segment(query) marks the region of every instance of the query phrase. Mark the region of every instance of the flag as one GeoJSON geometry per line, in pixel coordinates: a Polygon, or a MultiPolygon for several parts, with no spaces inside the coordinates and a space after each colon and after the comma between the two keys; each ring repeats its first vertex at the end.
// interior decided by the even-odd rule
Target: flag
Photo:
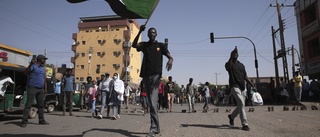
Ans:
{"type": "MultiPolygon", "coordinates": [[[[159,1],[160,0],[105,0],[110,6],[113,11],[118,15],[125,18],[134,19],[149,19],[151,16],[157,5],[159,1]]],[[[77,3],[82,2],[87,0],[66,0],[70,3],[77,3]]]]}

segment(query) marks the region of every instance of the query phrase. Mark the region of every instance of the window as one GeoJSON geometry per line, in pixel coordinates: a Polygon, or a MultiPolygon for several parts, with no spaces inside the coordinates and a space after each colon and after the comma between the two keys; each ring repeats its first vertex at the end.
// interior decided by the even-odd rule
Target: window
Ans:
{"type": "Polygon", "coordinates": [[[84,57],[85,57],[85,53],[81,53],[81,56],[84,57]]]}
{"type": "Polygon", "coordinates": [[[316,21],[317,17],[316,8],[314,7],[316,7],[315,3],[309,6],[309,7],[305,9],[306,10],[302,12],[302,16],[305,18],[301,18],[302,20],[302,27],[304,27],[315,21],[316,21]]]}
{"type": "Polygon", "coordinates": [[[320,56],[320,48],[319,37],[318,37],[314,39],[309,41],[307,44],[308,48],[308,58],[312,58],[318,56],[320,56]]]}
{"type": "Polygon", "coordinates": [[[105,64],[102,64],[102,66],[105,66],[105,64]]]}
{"type": "Polygon", "coordinates": [[[86,41],[82,41],[82,45],[86,45],[86,41]]]}
{"type": "Polygon", "coordinates": [[[97,40],[98,44],[102,44],[102,40],[98,40],[98,42],[97,40]]]}
{"type": "Polygon", "coordinates": [[[101,52],[97,52],[97,56],[101,56],[101,52]]]}
{"type": "Polygon", "coordinates": [[[116,29],[116,31],[119,31],[119,29],[116,29]]]}
{"type": "Polygon", "coordinates": [[[84,65],[81,65],[81,69],[84,69],[84,65]]]}
{"type": "Polygon", "coordinates": [[[80,77],[80,81],[84,81],[84,77],[80,77]]]}

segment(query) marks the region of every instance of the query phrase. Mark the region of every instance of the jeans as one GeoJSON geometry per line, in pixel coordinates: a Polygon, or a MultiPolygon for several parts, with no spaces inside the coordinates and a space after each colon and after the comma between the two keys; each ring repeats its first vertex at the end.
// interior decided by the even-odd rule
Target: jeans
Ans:
{"type": "Polygon", "coordinates": [[[194,95],[188,95],[189,108],[189,112],[190,111],[194,110],[194,105],[195,99],[194,95]]]}
{"type": "Polygon", "coordinates": [[[92,107],[92,111],[90,112],[95,113],[96,103],[96,98],[95,100],[91,100],[92,107]]]}
{"type": "Polygon", "coordinates": [[[28,121],[29,113],[34,101],[34,97],[36,97],[38,113],[39,122],[45,121],[44,116],[44,89],[42,88],[38,88],[30,86],[28,86],[27,93],[27,99],[23,113],[22,123],[28,123],[28,121]]]}
{"type": "Polygon", "coordinates": [[[66,104],[68,104],[68,109],[70,114],[72,113],[73,109],[73,94],[75,94],[71,91],[64,91],[63,94],[63,113],[67,112],[66,111],[66,104]]]}
{"type": "Polygon", "coordinates": [[[148,107],[148,100],[146,96],[141,96],[141,99],[142,109],[146,109],[144,108],[148,107]]]}
{"type": "Polygon", "coordinates": [[[143,77],[143,80],[147,94],[148,101],[149,101],[151,125],[150,127],[150,131],[157,133],[160,133],[160,128],[158,116],[157,109],[158,95],[160,80],[161,75],[153,75],[151,76],[147,76],[143,77]]]}
{"type": "Polygon", "coordinates": [[[126,108],[128,108],[129,100],[129,96],[124,96],[124,102],[126,106],[126,108]]]}
{"type": "Polygon", "coordinates": [[[233,119],[239,114],[240,114],[240,118],[241,120],[242,126],[248,125],[247,120],[245,109],[245,96],[243,95],[241,90],[239,89],[241,88],[236,87],[232,87],[231,89],[231,93],[235,99],[237,104],[237,108],[235,109],[234,110],[231,114],[231,118],[233,119]]]}
{"type": "MultiPolygon", "coordinates": [[[[104,91],[106,92],[102,92],[101,97],[102,101],[101,99],[102,103],[100,111],[100,114],[103,115],[104,109],[107,103],[108,104],[109,104],[110,100],[109,98],[110,92],[104,91]]],[[[110,110],[110,106],[111,105],[107,105],[107,115],[109,115],[110,110]]]]}
{"type": "Polygon", "coordinates": [[[205,103],[203,107],[203,109],[209,110],[209,105],[208,107],[209,101],[211,97],[205,97],[205,103]]]}

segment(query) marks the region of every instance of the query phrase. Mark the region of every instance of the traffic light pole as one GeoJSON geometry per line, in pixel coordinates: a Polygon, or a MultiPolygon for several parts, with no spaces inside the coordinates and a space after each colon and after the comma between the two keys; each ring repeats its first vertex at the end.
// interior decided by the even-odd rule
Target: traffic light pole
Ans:
{"type": "Polygon", "coordinates": [[[257,78],[256,79],[256,83],[260,83],[260,81],[258,69],[258,62],[256,54],[256,49],[255,45],[252,40],[246,37],[242,36],[237,36],[233,37],[215,37],[212,39],[234,39],[239,38],[248,39],[246,40],[250,41],[253,46],[254,50],[254,55],[255,59],[254,63],[255,61],[256,74],[257,78]]]}

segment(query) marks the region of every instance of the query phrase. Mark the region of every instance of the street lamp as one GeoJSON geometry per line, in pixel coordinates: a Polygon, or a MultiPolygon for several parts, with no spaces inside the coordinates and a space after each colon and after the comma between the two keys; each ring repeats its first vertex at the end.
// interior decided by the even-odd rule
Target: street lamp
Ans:
{"type": "Polygon", "coordinates": [[[90,76],[91,63],[91,59],[92,55],[93,47],[91,47],[89,48],[88,61],[88,75],[90,76]]]}
{"type": "Polygon", "coordinates": [[[227,37],[214,37],[214,34],[212,33],[210,33],[211,44],[212,43],[214,42],[214,39],[228,39],[243,38],[249,40],[253,46],[254,50],[255,63],[256,73],[257,78],[256,81],[258,84],[260,81],[258,69],[258,62],[256,54],[256,49],[255,45],[252,40],[248,38],[243,36],[227,37]]]}
{"type": "Polygon", "coordinates": [[[130,61],[128,61],[130,49],[131,49],[131,42],[129,41],[124,41],[123,44],[123,49],[125,52],[124,51],[125,55],[125,81],[127,84],[128,80],[128,69],[129,63],[128,62],[130,61]]]}

